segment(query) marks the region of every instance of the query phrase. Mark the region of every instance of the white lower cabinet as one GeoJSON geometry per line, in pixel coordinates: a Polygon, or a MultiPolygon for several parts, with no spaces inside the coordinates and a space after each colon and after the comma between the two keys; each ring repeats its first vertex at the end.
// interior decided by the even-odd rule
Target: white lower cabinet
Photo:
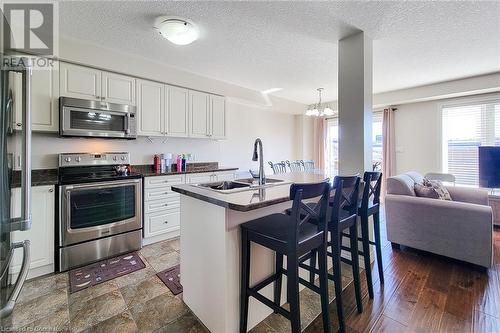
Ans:
{"type": "Polygon", "coordinates": [[[236,176],[236,171],[222,171],[218,172],[193,173],[184,175],[177,175],[144,177],[144,235],[143,244],[145,245],[180,236],[180,194],[171,190],[171,186],[181,184],[191,184],[204,183],[218,181],[234,180],[236,176]]]}
{"type": "MultiPolygon", "coordinates": [[[[31,255],[30,270],[27,278],[32,278],[54,272],[54,238],[55,216],[55,203],[54,186],[37,186],[32,188],[32,226],[30,230],[24,231],[17,231],[13,233],[13,241],[20,241],[28,239],[31,243],[30,250],[31,255]]],[[[20,216],[21,208],[21,192],[20,188],[14,188],[11,193],[11,213],[14,218],[20,216]]],[[[22,259],[22,251],[16,250],[13,258],[11,274],[17,275],[21,269],[22,259]]]]}
{"type": "Polygon", "coordinates": [[[163,176],[145,177],[144,182],[144,245],[179,236],[180,228],[180,194],[172,191],[171,186],[185,183],[185,175],[172,175],[170,176],[163,176]]]}
{"type": "Polygon", "coordinates": [[[191,184],[204,183],[211,182],[215,181],[213,173],[194,173],[192,174],[187,174],[186,177],[186,183],[191,184]]]}
{"type": "Polygon", "coordinates": [[[151,237],[161,235],[167,232],[173,228],[178,229],[180,225],[180,205],[176,208],[171,210],[164,210],[157,212],[148,214],[145,222],[147,226],[149,236],[151,237]]]}

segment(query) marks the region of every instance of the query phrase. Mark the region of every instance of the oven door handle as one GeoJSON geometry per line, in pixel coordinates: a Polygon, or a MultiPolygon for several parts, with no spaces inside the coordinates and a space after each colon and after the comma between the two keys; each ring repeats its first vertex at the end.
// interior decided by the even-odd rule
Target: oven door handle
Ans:
{"type": "Polygon", "coordinates": [[[70,185],[64,185],[63,188],[64,191],[67,192],[67,190],[90,189],[108,188],[124,186],[129,185],[137,185],[142,182],[141,178],[133,178],[135,179],[127,180],[121,180],[109,181],[94,183],[90,183],[70,185]]]}

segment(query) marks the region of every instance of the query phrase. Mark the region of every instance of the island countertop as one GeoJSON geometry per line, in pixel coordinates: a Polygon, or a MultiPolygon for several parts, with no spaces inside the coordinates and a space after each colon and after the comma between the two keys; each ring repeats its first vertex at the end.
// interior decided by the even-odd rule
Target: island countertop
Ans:
{"type": "Polygon", "coordinates": [[[323,181],[328,178],[323,174],[315,174],[298,172],[292,173],[266,176],[267,178],[284,180],[284,183],[272,184],[262,188],[246,189],[231,193],[222,193],[209,189],[199,187],[192,184],[175,185],[171,188],[175,192],[217,205],[228,209],[245,212],[289,201],[289,192],[291,183],[310,183],[323,181]]]}

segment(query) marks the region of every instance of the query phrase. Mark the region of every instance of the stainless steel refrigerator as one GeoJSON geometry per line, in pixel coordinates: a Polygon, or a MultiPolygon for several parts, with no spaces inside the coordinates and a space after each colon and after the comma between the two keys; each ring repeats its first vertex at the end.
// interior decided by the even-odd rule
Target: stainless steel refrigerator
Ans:
{"type": "Polygon", "coordinates": [[[14,307],[28,273],[30,258],[30,244],[29,240],[13,242],[13,232],[21,233],[31,228],[31,77],[32,69],[27,58],[15,58],[8,67],[1,67],[0,72],[0,215],[0,328],[8,326],[9,317],[14,307]],[[21,217],[11,217],[11,191],[14,177],[21,177],[21,217]],[[20,272],[14,279],[9,273],[13,256],[16,251],[23,251],[23,259],[20,272]],[[15,105],[19,105],[22,109],[22,131],[12,131],[12,122],[15,105]],[[22,91],[13,91],[13,79],[20,79],[22,83],[22,91]],[[16,170],[15,161],[20,170],[16,170]]]}

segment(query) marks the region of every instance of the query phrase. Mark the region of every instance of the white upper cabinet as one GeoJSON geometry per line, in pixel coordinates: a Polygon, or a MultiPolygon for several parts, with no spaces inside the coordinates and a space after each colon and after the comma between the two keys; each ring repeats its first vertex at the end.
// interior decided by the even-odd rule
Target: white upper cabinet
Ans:
{"type": "Polygon", "coordinates": [[[210,136],[210,127],[209,120],[210,116],[209,99],[209,94],[196,91],[189,91],[189,114],[190,120],[189,133],[191,137],[199,137],[206,138],[210,136]]]}
{"type": "Polygon", "coordinates": [[[132,77],[99,70],[83,66],[66,63],[60,63],[60,96],[103,101],[122,104],[136,105],[136,79],[132,77]]]}
{"type": "Polygon", "coordinates": [[[167,116],[166,133],[168,136],[179,137],[187,137],[189,134],[188,122],[189,118],[189,93],[187,89],[170,86],[166,86],[167,96],[167,116]]]}
{"type": "MultiPolygon", "coordinates": [[[[35,79],[33,84],[36,89],[33,102],[44,106],[43,111],[37,116],[33,116],[33,130],[58,131],[58,95],[62,96],[102,101],[113,103],[133,105],[137,105],[137,134],[143,136],[159,136],[225,139],[227,134],[225,101],[224,97],[132,77],[73,64],[61,62],[57,71],[51,76],[47,73],[41,73],[39,77],[35,79]]],[[[21,129],[17,127],[18,119],[14,119],[14,128],[21,129]]]]}
{"type": "Polygon", "coordinates": [[[65,63],[60,63],[60,95],[69,97],[86,99],[97,100],[101,100],[101,79],[102,71],[82,66],[65,63]]]}
{"type": "MultiPolygon", "coordinates": [[[[59,94],[59,80],[58,63],[54,61],[54,67],[51,69],[40,69],[34,68],[32,72],[32,131],[38,131],[57,132],[59,128],[58,98],[59,94]]],[[[22,130],[22,82],[21,75],[13,72],[11,78],[13,85],[13,105],[14,109],[13,116],[13,129],[22,130]]]]}
{"type": "Polygon", "coordinates": [[[107,72],[102,72],[102,100],[112,103],[118,103],[123,104],[136,105],[136,95],[135,86],[136,82],[135,78],[123,75],[116,74],[107,72]]]}
{"type": "Polygon", "coordinates": [[[137,127],[138,135],[151,136],[162,136],[165,132],[165,85],[155,82],[143,80],[137,80],[137,117],[138,125],[137,127]]]}
{"type": "Polygon", "coordinates": [[[225,98],[221,96],[210,95],[210,112],[211,120],[210,133],[210,137],[214,139],[222,139],[226,138],[226,117],[225,102],[225,98]]]}

